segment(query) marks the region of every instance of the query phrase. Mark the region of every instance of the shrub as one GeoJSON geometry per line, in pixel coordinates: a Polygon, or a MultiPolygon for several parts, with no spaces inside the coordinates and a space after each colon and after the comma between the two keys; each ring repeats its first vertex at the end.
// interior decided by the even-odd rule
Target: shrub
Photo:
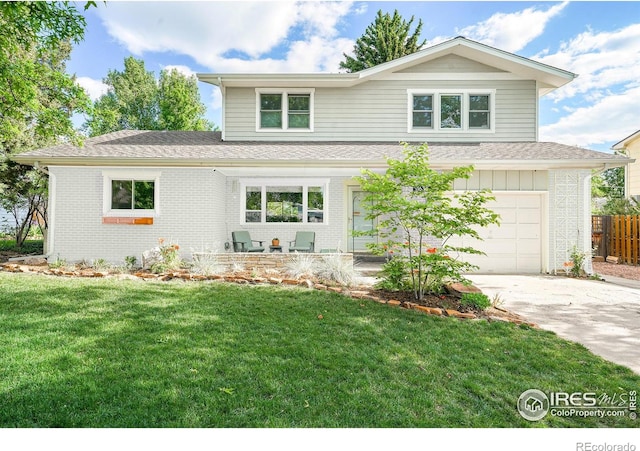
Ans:
{"type": "Polygon", "coordinates": [[[583,266],[587,255],[589,255],[588,253],[579,251],[575,244],[570,255],[570,265],[566,265],[569,267],[569,271],[573,277],[580,277],[584,274],[583,266]]]}
{"type": "Polygon", "coordinates": [[[464,293],[461,298],[460,303],[465,306],[470,306],[476,308],[480,310],[485,310],[491,306],[491,302],[487,295],[480,293],[464,293]]]}
{"type": "Polygon", "coordinates": [[[341,285],[345,286],[349,286],[353,285],[357,272],[354,267],[354,265],[351,261],[343,259],[340,254],[331,254],[323,256],[316,269],[318,277],[322,279],[336,282],[341,285]]]}
{"type": "Polygon", "coordinates": [[[136,266],[137,262],[137,260],[136,256],[126,256],[124,260],[125,262],[125,269],[131,271],[129,270],[133,270],[136,266]]]}
{"type": "Polygon", "coordinates": [[[401,256],[397,256],[389,259],[382,265],[382,279],[375,284],[375,288],[392,291],[397,291],[406,289],[409,287],[408,280],[408,264],[405,258],[401,256]]]}
{"type": "Polygon", "coordinates": [[[313,277],[317,272],[318,268],[316,262],[310,255],[302,253],[297,253],[290,261],[285,264],[285,269],[288,274],[297,279],[304,277],[313,277]]]}
{"type": "Polygon", "coordinates": [[[225,266],[218,261],[216,254],[212,253],[199,253],[193,255],[193,262],[191,267],[191,271],[197,274],[208,275],[219,274],[225,272],[225,266]]]}
{"type": "Polygon", "coordinates": [[[159,249],[162,261],[153,264],[151,267],[151,271],[155,273],[161,273],[167,271],[179,269],[182,265],[182,260],[179,255],[179,245],[172,243],[165,244],[165,240],[161,237],[159,240],[159,249]]]}

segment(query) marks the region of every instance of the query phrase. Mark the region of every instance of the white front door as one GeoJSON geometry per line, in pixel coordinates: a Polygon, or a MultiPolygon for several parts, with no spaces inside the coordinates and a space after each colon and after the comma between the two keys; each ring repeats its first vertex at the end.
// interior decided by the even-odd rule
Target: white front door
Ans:
{"type": "Polygon", "coordinates": [[[354,236],[352,231],[370,231],[374,229],[374,220],[366,219],[367,212],[366,203],[363,202],[365,192],[356,187],[349,187],[349,205],[348,228],[348,243],[347,247],[349,252],[368,252],[367,243],[374,243],[378,240],[376,236],[354,236]]]}

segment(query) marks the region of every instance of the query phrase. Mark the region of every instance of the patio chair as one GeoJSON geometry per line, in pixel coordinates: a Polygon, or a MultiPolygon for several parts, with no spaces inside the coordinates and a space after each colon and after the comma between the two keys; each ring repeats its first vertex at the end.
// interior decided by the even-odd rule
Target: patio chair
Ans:
{"type": "Polygon", "coordinates": [[[233,231],[232,234],[232,239],[234,252],[263,252],[265,248],[263,246],[264,241],[252,240],[248,231],[233,231]],[[254,246],[253,243],[259,243],[259,246],[254,246]]]}
{"type": "Polygon", "coordinates": [[[314,252],[315,238],[315,232],[308,232],[298,231],[296,233],[295,240],[289,242],[289,252],[314,252]]]}

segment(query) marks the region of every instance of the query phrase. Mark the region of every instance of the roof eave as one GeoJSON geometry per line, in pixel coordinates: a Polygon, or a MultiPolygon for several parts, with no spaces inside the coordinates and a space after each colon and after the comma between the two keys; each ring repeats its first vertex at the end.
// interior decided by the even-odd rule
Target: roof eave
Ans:
{"type": "MultiPolygon", "coordinates": [[[[72,166],[165,167],[238,167],[303,168],[307,167],[322,168],[385,168],[387,164],[386,159],[366,160],[275,160],[171,158],[121,158],[103,157],[99,158],[75,157],[31,157],[17,158],[13,160],[22,164],[45,167],[50,166],[72,166]]],[[[430,159],[430,166],[435,169],[449,169],[460,166],[473,166],[478,170],[515,170],[519,169],[538,170],[561,169],[606,169],[624,166],[629,163],[633,163],[636,159],[580,159],[546,160],[466,160],[430,159]]]]}
{"type": "Polygon", "coordinates": [[[613,150],[624,150],[629,143],[635,141],[636,139],[640,139],[640,129],[617,143],[616,143],[610,148],[613,150]]]}

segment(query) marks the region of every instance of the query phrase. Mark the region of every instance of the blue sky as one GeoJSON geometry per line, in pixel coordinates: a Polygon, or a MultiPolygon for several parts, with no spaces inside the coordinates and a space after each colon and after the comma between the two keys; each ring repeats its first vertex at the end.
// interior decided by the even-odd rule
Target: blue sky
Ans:
{"type": "MultiPolygon", "coordinates": [[[[374,19],[377,11],[392,12],[396,8],[406,20],[412,16],[423,21],[422,37],[431,45],[459,35],[576,73],[578,79],[541,99],[540,139],[605,151],[618,141],[640,129],[640,2],[537,2],[481,1],[407,2],[233,1],[163,2],[149,1],[129,2],[109,1],[85,13],[88,22],[85,41],[75,47],[67,70],[77,75],[79,83],[95,98],[105,91],[101,81],[110,69],[122,70],[124,58],[131,55],[144,60],[147,68],[158,75],[164,67],[175,67],[188,74],[202,72],[231,73],[246,72],[337,72],[343,52],[350,52],[355,41],[374,19]]],[[[217,88],[199,82],[201,97],[208,109],[207,117],[220,125],[220,96],[217,88]]]]}

